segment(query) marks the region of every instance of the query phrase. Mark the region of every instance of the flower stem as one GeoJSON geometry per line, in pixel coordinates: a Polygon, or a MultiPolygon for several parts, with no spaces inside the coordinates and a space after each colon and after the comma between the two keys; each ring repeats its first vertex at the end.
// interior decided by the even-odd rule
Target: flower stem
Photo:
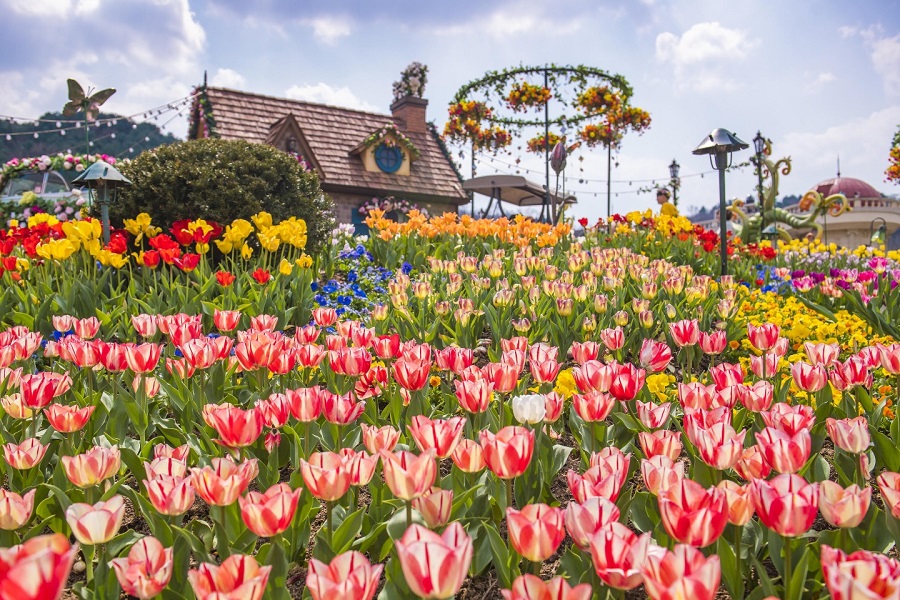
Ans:
{"type": "Polygon", "coordinates": [[[507,508],[514,507],[514,498],[513,481],[511,478],[505,480],[506,484],[507,498],[507,508]]]}
{"type": "Polygon", "coordinates": [[[792,563],[791,538],[783,536],[784,568],[784,579],[783,583],[785,598],[785,600],[791,600],[789,596],[789,591],[792,574],[792,563]]]}
{"type": "Polygon", "coordinates": [[[407,528],[408,530],[412,523],[412,510],[411,501],[406,501],[406,521],[407,528]]]}

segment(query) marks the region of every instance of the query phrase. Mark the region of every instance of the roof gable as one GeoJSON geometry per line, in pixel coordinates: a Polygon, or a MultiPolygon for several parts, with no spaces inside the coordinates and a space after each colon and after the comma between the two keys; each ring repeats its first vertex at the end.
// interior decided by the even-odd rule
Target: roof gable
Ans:
{"type": "Polygon", "coordinates": [[[265,142],[281,150],[291,153],[296,153],[311,165],[321,181],[325,180],[326,176],[318,162],[305,136],[299,126],[292,112],[274,122],[271,126],[265,142]]]}
{"type": "Polygon", "coordinates": [[[418,199],[461,204],[468,200],[449,157],[444,154],[435,136],[430,133],[403,132],[420,154],[408,177],[366,171],[359,156],[352,154],[353,150],[373,133],[389,125],[397,126],[395,119],[391,116],[213,87],[208,87],[207,94],[216,122],[216,132],[224,139],[238,139],[265,144],[280,132],[292,130],[291,120],[306,142],[310,159],[315,159],[325,191],[369,191],[376,195],[395,195],[418,199]]]}

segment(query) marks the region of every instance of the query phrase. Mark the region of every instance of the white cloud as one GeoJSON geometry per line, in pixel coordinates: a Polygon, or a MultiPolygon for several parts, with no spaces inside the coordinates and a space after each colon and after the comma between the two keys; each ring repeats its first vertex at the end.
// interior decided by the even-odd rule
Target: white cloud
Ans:
{"type": "Polygon", "coordinates": [[[831,83],[837,80],[836,76],[830,72],[824,72],[818,74],[807,86],[807,91],[815,91],[827,84],[831,83]]]}
{"type": "Polygon", "coordinates": [[[816,168],[834,168],[837,156],[841,157],[842,171],[847,176],[864,178],[868,175],[870,183],[878,187],[881,178],[876,179],[868,174],[873,171],[872,166],[876,165],[878,171],[887,166],[887,151],[892,133],[900,119],[900,106],[893,106],[872,113],[865,117],[859,117],[818,132],[794,132],[786,134],[782,142],[778,144],[780,153],[803,158],[801,169],[816,168]]]}
{"type": "Polygon", "coordinates": [[[56,19],[64,19],[73,14],[77,16],[87,15],[96,11],[100,5],[100,0],[9,0],[7,7],[17,14],[48,17],[56,19]]]}
{"type": "Polygon", "coordinates": [[[210,81],[211,85],[237,89],[242,89],[244,88],[246,81],[243,75],[232,69],[226,68],[219,68],[210,81]]]}
{"type": "Polygon", "coordinates": [[[445,36],[471,36],[473,30],[493,39],[511,40],[520,39],[527,34],[539,32],[544,36],[564,36],[573,34],[581,28],[582,22],[576,19],[568,21],[557,21],[552,16],[541,13],[538,8],[534,6],[534,10],[524,11],[520,9],[506,10],[497,10],[487,16],[480,16],[473,21],[434,28],[432,32],[436,35],[445,36]]]}
{"type": "Polygon", "coordinates": [[[745,32],[735,29],[729,29],[716,22],[696,23],[680,36],[670,32],[663,32],[656,37],[656,56],[658,60],[673,64],[676,87],[692,89],[696,91],[721,90],[735,90],[740,86],[728,73],[727,66],[733,66],[734,62],[744,60],[759,42],[748,38],[745,32]]]}
{"type": "Polygon", "coordinates": [[[305,101],[368,111],[378,111],[378,108],[360,99],[347,87],[334,87],[322,82],[312,85],[295,85],[286,90],[285,97],[305,101]]]}
{"type": "Polygon", "coordinates": [[[303,23],[313,28],[313,35],[315,39],[321,43],[328,45],[335,45],[340,38],[350,35],[352,28],[349,21],[336,17],[327,16],[305,21],[303,23]]]}
{"type": "Polygon", "coordinates": [[[860,36],[869,52],[874,69],[882,79],[885,91],[891,95],[900,95],[900,34],[890,37],[885,37],[883,26],[876,25],[863,29],[857,27],[845,26],[839,28],[840,35],[845,38],[860,36]]]}

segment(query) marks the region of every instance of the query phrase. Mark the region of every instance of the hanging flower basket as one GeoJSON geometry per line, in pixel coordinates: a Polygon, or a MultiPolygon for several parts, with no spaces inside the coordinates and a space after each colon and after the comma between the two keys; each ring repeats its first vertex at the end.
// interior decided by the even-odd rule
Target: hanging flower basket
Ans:
{"type": "Polygon", "coordinates": [[[506,100],[509,107],[513,110],[519,112],[525,111],[531,108],[543,107],[551,98],[551,93],[550,89],[542,86],[535,85],[525,82],[522,82],[512,85],[506,100]]]}

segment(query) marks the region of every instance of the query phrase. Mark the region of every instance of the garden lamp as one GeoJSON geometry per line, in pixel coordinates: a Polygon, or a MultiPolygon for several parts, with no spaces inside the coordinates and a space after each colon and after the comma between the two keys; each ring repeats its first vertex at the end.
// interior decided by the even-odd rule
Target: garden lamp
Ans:
{"type": "Polygon", "coordinates": [[[762,232],[766,227],[765,220],[765,214],[763,186],[763,157],[766,147],[766,141],[759,130],[753,140],[758,178],[758,198],[761,217],[761,222],[760,226],[762,232]]]}
{"type": "Polygon", "coordinates": [[[873,246],[881,246],[885,244],[886,240],[886,230],[887,228],[885,219],[881,217],[877,217],[871,221],[870,228],[870,241],[873,246]],[[881,220],[881,224],[875,230],[875,223],[881,220]]]}
{"type": "Polygon", "coordinates": [[[678,178],[679,176],[680,166],[674,158],[672,162],[669,166],[670,180],[672,189],[673,199],[673,205],[677,206],[677,191],[680,183],[678,178]]]}
{"type": "Polygon", "coordinates": [[[712,130],[691,153],[698,155],[709,155],[711,164],[719,173],[720,208],[719,212],[720,220],[720,237],[721,275],[727,275],[727,243],[726,236],[727,230],[726,221],[725,170],[730,166],[732,152],[739,150],[747,149],[749,145],[727,130],[722,128],[712,130]]]}
{"type": "Polygon", "coordinates": [[[96,197],[101,209],[102,232],[104,245],[108,244],[110,240],[110,229],[108,208],[110,200],[109,195],[110,190],[114,191],[123,186],[131,186],[133,183],[111,165],[104,161],[98,160],[73,180],[73,184],[82,183],[96,193],[96,197]]]}

